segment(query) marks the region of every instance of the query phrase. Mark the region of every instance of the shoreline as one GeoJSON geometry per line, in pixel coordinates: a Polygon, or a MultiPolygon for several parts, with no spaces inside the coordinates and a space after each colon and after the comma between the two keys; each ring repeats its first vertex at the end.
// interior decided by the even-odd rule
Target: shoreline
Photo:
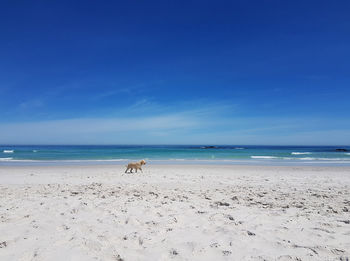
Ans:
{"type": "MultiPolygon", "coordinates": [[[[297,160],[264,159],[243,159],[239,160],[235,159],[212,159],[208,160],[204,159],[169,159],[154,160],[145,158],[148,164],[159,165],[214,165],[247,166],[288,166],[292,167],[303,166],[316,166],[337,167],[335,166],[344,167],[350,167],[350,160],[312,160],[308,159],[304,160],[297,159],[297,160]]],[[[0,167],[5,166],[46,166],[86,166],[101,165],[99,166],[108,165],[125,165],[131,162],[137,161],[139,159],[106,159],[84,160],[12,160],[0,160],[0,167]]]]}
{"type": "MultiPolygon", "coordinates": [[[[222,168],[234,170],[256,169],[263,170],[274,170],[278,169],[285,170],[308,170],[312,169],[323,170],[342,169],[350,171],[350,166],[330,165],[331,166],[323,165],[316,165],[318,166],[310,165],[267,165],[263,164],[259,165],[243,164],[234,164],[224,163],[220,162],[220,164],[209,164],[198,162],[192,162],[188,164],[181,162],[175,162],[177,163],[169,162],[165,163],[161,162],[156,163],[147,161],[147,164],[142,167],[144,171],[146,170],[150,170],[154,168],[165,168],[170,169],[172,168],[177,169],[190,168],[192,169],[209,167],[207,168],[213,169],[222,168]]],[[[77,164],[67,165],[62,164],[56,165],[0,165],[0,176],[2,169],[33,169],[31,170],[40,169],[48,169],[46,170],[55,169],[85,169],[85,170],[102,168],[109,169],[122,169],[126,166],[129,161],[119,162],[118,163],[112,162],[109,164],[100,163],[96,162],[89,162],[92,164],[79,164],[82,162],[77,162],[77,164]]],[[[141,172],[137,172],[141,174],[141,172]]]]}

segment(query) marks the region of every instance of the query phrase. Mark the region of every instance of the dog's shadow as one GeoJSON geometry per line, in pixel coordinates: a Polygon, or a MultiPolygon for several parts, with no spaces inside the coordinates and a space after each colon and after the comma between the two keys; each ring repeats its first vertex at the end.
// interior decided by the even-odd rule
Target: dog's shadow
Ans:
{"type": "Polygon", "coordinates": [[[141,175],[145,173],[142,172],[124,172],[120,175],[124,176],[122,175],[141,175]]]}

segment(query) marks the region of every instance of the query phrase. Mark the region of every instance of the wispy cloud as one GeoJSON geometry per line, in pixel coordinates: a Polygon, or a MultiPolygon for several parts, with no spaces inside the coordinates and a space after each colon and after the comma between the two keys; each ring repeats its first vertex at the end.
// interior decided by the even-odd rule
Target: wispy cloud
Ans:
{"type": "Polygon", "coordinates": [[[93,100],[98,100],[114,96],[122,94],[130,94],[132,92],[132,88],[119,88],[121,89],[116,89],[108,91],[103,92],[93,96],[92,99],[93,100]]]}
{"type": "Polygon", "coordinates": [[[140,95],[143,95],[151,90],[153,90],[163,81],[157,80],[159,81],[153,81],[146,83],[142,83],[130,85],[120,84],[122,83],[116,84],[115,83],[112,87],[108,87],[106,91],[106,86],[103,86],[103,91],[96,94],[91,97],[91,99],[96,101],[116,96],[131,96],[131,97],[140,99],[140,95]]]}
{"type": "Polygon", "coordinates": [[[209,117],[215,115],[215,117],[222,115],[229,114],[230,115],[236,111],[237,105],[235,104],[224,101],[219,102],[211,101],[207,99],[195,100],[190,101],[186,100],[173,102],[167,102],[166,104],[158,102],[151,97],[147,97],[143,96],[136,100],[135,102],[128,106],[119,110],[119,113],[125,115],[161,115],[173,113],[185,115],[190,117],[194,116],[198,118],[202,118],[209,117]]]}
{"type": "MultiPolygon", "coordinates": [[[[61,120],[23,123],[18,123],[2,124],[0,130],[0,143],[72,143],[79,143],[83,142],[92,143],[98,143],[102,142],[107,135],[111,142],[124,143],[133,143],[133,139],[139,140],[138,137],[146,137],[156,130],[165,132],[170,131],[185,129],[189,130],[200,126],[200,123],[195,119],[178,115],[168,115],[166,116],[139,118],[114,118],[102,119],[94,118],[61,120]],[[124,137],[128,135],[128,140],[124,140],[119,137],[124,137]]],[[[145,139],[143,143],[148,143],[145,139]]]]}
{"type": "Polygon", "coordinates": [[[33,108],[43,107],[45,103],[43,99],[37,98],[36,99],[32,99],[28,100],[25,101],[20,103],[18,106],[19,109],[23,109],[25,110],[33,108]]]}
{"type": "Polygon", "coordinates": [[[143,110],[151,108],[153,109],[157,107],[158,109],[159,107],[159,105],[151,101],[151,99],[145,97],[138,100],[133,104],[126,109],[131,110],[139,110],[139,109],[143,110]]]}

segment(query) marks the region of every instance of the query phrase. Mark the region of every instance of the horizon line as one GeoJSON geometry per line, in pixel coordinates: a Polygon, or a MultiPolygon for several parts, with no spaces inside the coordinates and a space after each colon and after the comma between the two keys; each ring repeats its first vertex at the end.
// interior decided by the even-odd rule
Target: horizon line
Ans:
{"type": "Polygon", "coordinates": [[[302,145],[282,144],[279,145],[275,144],[249,144],[251,145],[245,144],[0,144],[0,146],[248,146],[246,147],[253,146],[288,146],[301,147],[305,146],[320,147],[328,146],[333,147],[349,147],[350,145],[350,144],[346,145],[345,144],[339,145],[340,144],[333,145],[327,144],[329,145],[318,145],[306,144],[302,145]]]}

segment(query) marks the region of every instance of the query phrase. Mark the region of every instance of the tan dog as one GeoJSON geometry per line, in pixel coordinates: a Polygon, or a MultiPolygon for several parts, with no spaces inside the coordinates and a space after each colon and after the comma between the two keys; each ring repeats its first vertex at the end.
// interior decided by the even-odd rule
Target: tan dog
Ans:
{"type": "Polygon", "coordinates": [[[137,174],[137,170],[141,170],[141,172],[143,172],[141,167],[146,164],[146,161],[144,160],[139,161],[141,162],[133,163],[129,163],[127,166],[127,168],[125,172],[126,174],[127,172],[130,168],[130,173],[132,173],[132,170],[135,169],[137,174]]]}

